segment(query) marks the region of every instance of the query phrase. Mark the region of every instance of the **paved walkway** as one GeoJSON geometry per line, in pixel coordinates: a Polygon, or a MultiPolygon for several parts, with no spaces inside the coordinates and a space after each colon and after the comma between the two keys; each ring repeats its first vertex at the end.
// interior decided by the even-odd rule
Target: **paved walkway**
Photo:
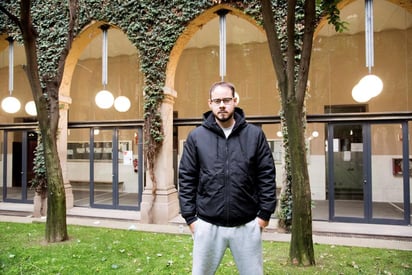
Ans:
{"type": "MultiPolygon", "coordinates": [[[[335,223],[320,221],[313,221],[313,239],[314,243],[337,245],[391,249],[406,250],[412,251],[412,226],[388,225],[365,224],[353,223],[335,223]]],[[[180,216],[175,217],[167,224],[161,225],[140,223],[140,212],[136,211],[101,209],[79,207],[75,207],[67,211],[67,220],[68,224],[96,227],[101,227],[152,232],[178,234],[190,234],[188,228],[180,216]]],[[[44,222],[46,218],[32,218],[31,214],[34,206],[30,204],[21,204],[0,202],[0,222],[8,221],[13,222],[29,223],[36,222],[44,222]]],[[[290,242],[290,234],[279,233],[276,226],[277,220],[273,219],[268,227],[263,233],[263,239],[266,240],[286,242],[290,242]]]]}

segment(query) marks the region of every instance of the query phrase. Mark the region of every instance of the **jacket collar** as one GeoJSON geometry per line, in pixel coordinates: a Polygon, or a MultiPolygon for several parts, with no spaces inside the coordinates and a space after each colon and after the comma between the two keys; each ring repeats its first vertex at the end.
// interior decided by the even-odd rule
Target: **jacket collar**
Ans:
{"type": "MultiPolygon", "coordinates": [[[[204,120],[202,125],[207,128],[216,132],[220,132],[222,131],[220,127],[216,122],[215,118],[212,112],[213,111],[208,111],[203,114],[203,118],[204,120]]],[[[234,117],[235,119],[235,124],[233,128],[232,132],[234,132],[238,129],[243,128],[246,123],[244,112],[241,108],[237,107],[235,107],[234,117]]]]}

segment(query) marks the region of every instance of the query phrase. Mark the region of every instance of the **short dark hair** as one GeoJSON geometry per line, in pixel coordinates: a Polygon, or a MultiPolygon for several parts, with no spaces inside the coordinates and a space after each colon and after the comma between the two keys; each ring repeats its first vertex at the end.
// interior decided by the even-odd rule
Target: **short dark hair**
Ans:
{"type": "Polygon", "coordinates": [[[217,82],[212,85],[210,89],[209,94],[210,99],[211,99],[211,95],[215,88],[219,86],[221,86],[225,87],[230,88],[232,92],[232,96],[235,97],[235,87],[232,83],[223,81],[219,81],[221,82],[217,82]]]}

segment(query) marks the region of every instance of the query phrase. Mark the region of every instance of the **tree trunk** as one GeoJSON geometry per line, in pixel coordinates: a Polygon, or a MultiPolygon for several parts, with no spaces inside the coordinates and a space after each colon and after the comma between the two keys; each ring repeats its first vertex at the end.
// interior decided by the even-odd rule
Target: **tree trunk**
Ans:
{"type": "Polygon", "coordinates": [[[33,204],[34,208],[33,213],[33,217],[38,218],[44,216],[46,216],[47,212],[47,190],[42,190],[39,192],[35,192],[34,200],[33,204]]]}
{"type": "Polygon", "coordinates": [[[292,196],[293,202],[292,233],[289,258],[292,264],[308,266],[309,265],[315,265],[315,261],[312,236],[312,224],[311,201],[311,195],[307,165],[306,154],[301,152],[306,152],[304,124],[305,118],[302,108],[294,101],[287,102],[285,110],[284,108],[289,140],[289,149],[292,168],[292,196]]]}
{"type": "Polygon", "coordinates": [[[15,18],[21,30],[25,49],[27,64],[26,69],[37,111],[37,117],[44,147],[44,155],[47,173],[48,190],[46,232],[45,237],[48,242],[56,242],[68,240],[66,217],[66,202],[63,178],[56,142],[58,130],[59,112],[59,88],[62,78],[64,67],[64,63],[71,45],[73,38],[74,23],[76,18],[76,14],[77,0],[69,1],[70,18],[68,29],[68,39],[65,48],[61,54],[58,69],[53,79],[42,75],[46,88],[41,87],[39,71],[36,40],[38,37],[31,18],[31,1],[20,1],[20,22],[15,18]]]}
{"type": "Polygon", "coordinates": [[[42,134],[48,179],[48,197],[46,229],[45,237],[48,242],[58,242],[67,240],[68,238],[66,219],[66,202],[64,185],[57,148],[56,140],[52,138],[50,134],[46,135],[42,134]]]}

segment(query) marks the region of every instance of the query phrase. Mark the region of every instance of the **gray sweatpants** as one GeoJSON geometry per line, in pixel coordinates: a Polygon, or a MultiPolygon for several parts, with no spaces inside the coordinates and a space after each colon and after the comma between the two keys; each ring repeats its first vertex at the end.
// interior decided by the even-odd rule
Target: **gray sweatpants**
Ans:
{"type": "Polygon", "coordinates": [[[263,274],[262,244],[261,231],[256,219],[244,225],[233,227],[216,226],[199,219],[195,222],[194,237],[192,275],[204,275],[215,274],[227,248],[231,250],[236,265],[241,275],[259,275],[263,274]]]}

